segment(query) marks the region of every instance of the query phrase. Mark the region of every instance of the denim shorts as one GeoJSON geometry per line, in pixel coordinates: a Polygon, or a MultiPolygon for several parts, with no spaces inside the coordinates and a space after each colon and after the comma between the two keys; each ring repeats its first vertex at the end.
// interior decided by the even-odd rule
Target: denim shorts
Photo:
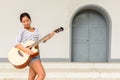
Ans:
{"type": "Polygon", "coordinates": [[[40,60],[40,56],[35,56],[37,57],[32,58],[30,62],[30,63],[35,61],[36,60],[40,60]]]}

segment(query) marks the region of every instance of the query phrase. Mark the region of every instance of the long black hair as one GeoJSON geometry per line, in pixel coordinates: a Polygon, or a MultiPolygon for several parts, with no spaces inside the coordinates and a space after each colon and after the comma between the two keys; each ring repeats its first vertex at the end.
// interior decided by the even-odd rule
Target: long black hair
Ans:
{"type": "Polygon", "coordinates": [[[21,14],[20,17],[20,22],[22,22],[22,18],[24,17],[28,17],[31,21],[31,18],[29,14],[25,12],[21,14]]]}

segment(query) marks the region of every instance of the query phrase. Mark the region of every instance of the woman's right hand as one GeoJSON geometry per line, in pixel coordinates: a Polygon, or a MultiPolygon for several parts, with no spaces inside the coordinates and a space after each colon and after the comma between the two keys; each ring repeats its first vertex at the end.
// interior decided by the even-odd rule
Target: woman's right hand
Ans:
{"type": "Polygon", "coordinates": [[[27,47],[25,52],[30,55],[33,55],[34,54],[33,51],[32,51],[28,48],[27,47]]]}
{"type": "Polygon", "coordinates": [[[14,46],[21,50],[25,52],[26,54],[33,55],[34,54],[33,51],[30,50],[30,47],[25,48],[25,47],[20,44],[16,44],[18,45],[14,46]]]}

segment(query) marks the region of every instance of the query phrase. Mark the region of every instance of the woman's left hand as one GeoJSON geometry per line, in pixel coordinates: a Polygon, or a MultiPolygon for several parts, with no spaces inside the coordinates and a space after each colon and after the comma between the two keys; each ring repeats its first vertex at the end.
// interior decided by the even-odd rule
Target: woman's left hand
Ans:
{"type": "Polygon", "coordinates": [[[55,32],[51,32],[49,38],[50,36],[50,38],[54,36],[55,32]]]}
{"type": "Polygon", "coordinates": [[[43,41],[44,43],[52,37],[54,36],[55,32],[51,32],[49,36],[43,41]]]}

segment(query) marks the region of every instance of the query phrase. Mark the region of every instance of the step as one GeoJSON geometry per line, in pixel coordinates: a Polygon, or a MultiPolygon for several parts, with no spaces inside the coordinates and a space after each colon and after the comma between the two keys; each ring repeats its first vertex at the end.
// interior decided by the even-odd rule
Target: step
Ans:
{"type": "MultiPolygon", "coordinates": [[[[78,63],[62,62],[44,62],[42,63],[45,69],[46,73],[46,79],[44,80],[120,80],[120,64],[118,63],[78,63]]],[[[11,64],[7,63],[0,63],[0,80],[27,80],[28,72],[29,68],[27,67],[23,69],[15,69],[11,64]]]]}
{"type": "MultiPolygon", "coordinates": [[[[88,78],[84,79],[86,78],[75,79],[77,78],[64,78],[58,79],[52,78],[54,79],[44,79],[47,80],[120,80],[120,79],[114,78],[116,79],[109,78],[105,79],[107,78],[100,78],[102,79],[98,78],[94,79],[88,78]]],[[[4,79],[0,79],[1,80],[27,80],[27,78],[13,78],[9,79],[5,78],[4,79]]]]}

